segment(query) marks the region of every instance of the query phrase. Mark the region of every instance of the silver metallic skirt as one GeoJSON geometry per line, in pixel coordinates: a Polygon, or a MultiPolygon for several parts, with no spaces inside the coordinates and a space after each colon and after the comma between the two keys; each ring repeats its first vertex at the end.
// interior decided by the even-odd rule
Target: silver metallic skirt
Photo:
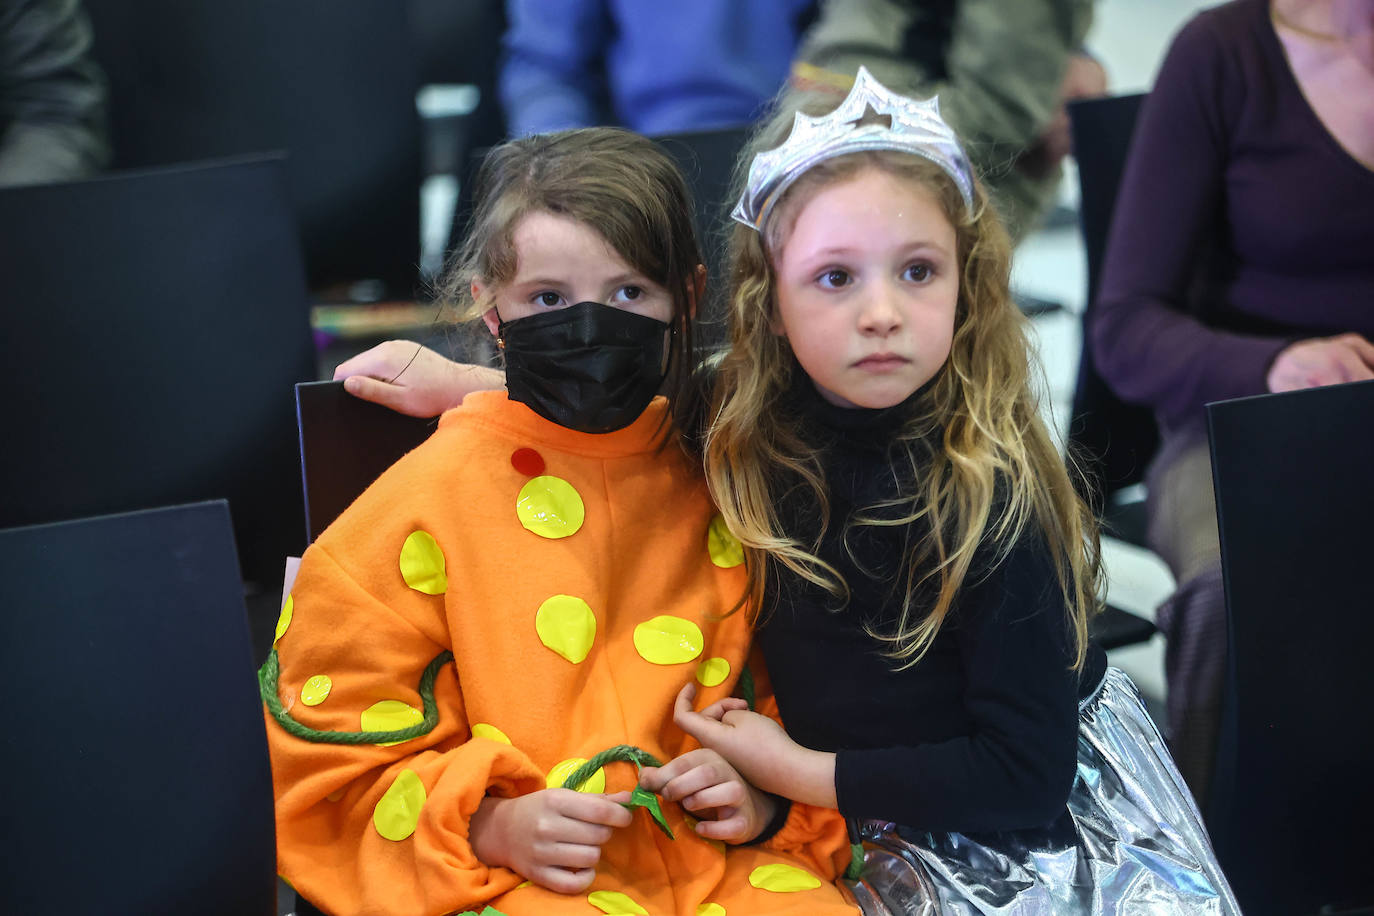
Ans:
{"type": "Polygon", "coordinates": [[[917,833],[880,821],[861,822],[865,853],[861,877],[846,884],[865,916],[929,916],[953,914],[1238,914],[1237,903],[1218,865],[1200,815],[1133,683],[1121,670],[1109,667],[1099,688],[1080,704],[1077,772],[1064,817],[1043,829],[977,835],[917,833]]]}

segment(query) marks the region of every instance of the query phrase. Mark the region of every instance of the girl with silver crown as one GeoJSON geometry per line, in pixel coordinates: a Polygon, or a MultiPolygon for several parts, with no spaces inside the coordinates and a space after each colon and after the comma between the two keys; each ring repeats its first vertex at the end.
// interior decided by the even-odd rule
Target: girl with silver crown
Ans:
{"type": "Polygon", "coordinates": [[[729,698],[694,712],[692,685],[677,698],[676,721],[760,788],[807,806],[837,809],[849,820],[857,851],[848,884],[864,913],[1234,913],[1237,905],[1216,863],[1202,820],[1134,686],[1087,637],[1087,621],[1100,607],[1098,532],[1040,415],[1033,392],[1024,320],[1009,296],[1009,240],[937,105],[890,94],[862,69],[851,95],[825,116],[796,115],[785,143],[765,129],[743,182],[732,249],[731,345],[719,368],[705,458],[711,492],[730,529],[745,545],[757,631],[786,730],[729,698]]]}

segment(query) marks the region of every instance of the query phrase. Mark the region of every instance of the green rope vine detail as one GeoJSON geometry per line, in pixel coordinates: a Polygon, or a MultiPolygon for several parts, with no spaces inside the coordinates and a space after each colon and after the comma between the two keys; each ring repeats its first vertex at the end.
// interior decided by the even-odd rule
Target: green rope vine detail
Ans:
{"type": "Polygon", "coordinates": [[[597,771],[607,764],[614,762],[627,762],[634,763],[637,770],[643,766],[659,767],[664,765],[651,754],[631,745],[618,745],[598,753],[572,773],[564,783],[563,787],[574,790],[580,789],[597,771]]]}
{"type": "Polygon", "coordinates": [[[747,702],[748,707],[751,711],[755,710],[755,684],[751,669],[746,663],[742,668],[738,682],[738,689],[740,696],[747,702]]]}
{"type": "Polygon", "coordinates": [[[274,647],[258,673],[261,697],[268,710],[282,727],[291,735],[311,742],[354,745],[375,744],[406,741],[429,733],[438,725],[439,713],[434,697],[434,684],[439,670],[454,658],[451,651],[445,650],[432,660],[422,674],[418,688],[423,703],[423,718],[421,722],[407,728],[384,731],[361,731],[353,732],[317,730],[304,725],[293,718],[282,706],[278,691],[279,673],[279,659],[274,647]]]}
{"type": "Polygon", "coordinates": [[[851,853],[851,860],[845,872],[843,877],[848,880],[858,880],[862,874],[864,863],[864,851],[861,843],[856,843],[850,845],[851,853]]]}

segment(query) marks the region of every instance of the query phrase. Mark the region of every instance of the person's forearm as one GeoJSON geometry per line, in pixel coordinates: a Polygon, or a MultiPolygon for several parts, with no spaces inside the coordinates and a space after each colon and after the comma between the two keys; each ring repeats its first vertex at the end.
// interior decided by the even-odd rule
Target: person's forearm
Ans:
{"type": "Polygon", "coordinates": [[[812,750],[798,746],[793,752],[773,758],[769,763],[761,767],[756,779],[749,777],[759,788],[804,804],[833,809],[838,808],[835,784],[835,754],[812,750]]]}

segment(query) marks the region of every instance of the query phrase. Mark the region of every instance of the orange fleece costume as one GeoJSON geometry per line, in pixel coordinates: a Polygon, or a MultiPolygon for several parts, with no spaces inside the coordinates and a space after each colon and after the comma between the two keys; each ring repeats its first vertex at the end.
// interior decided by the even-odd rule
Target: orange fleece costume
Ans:
{"type": "MultiPolygon", "coordinates": [[[[595,436],[557,427],[499,392],[487,392],[446,413],[432,438],[390,469],[307,551],[278,626],[275,652],[263,669],[264,697],[275,696],[281,709],[266,712],[276,792],[279,871],[308,899],[332,914],[442,914],[491,906],[503,914],[647,913],[680,916],[856,913],[832,882],[849,857],[839,814],[797,805],[776,837],[760,847],[725,847],[696,836],[676,803],[663,806],[677,839],[671,841],[641,811],[605,845],[592,887],[578,895],[559,895],[478,861],[467,840],[468,819],[486,794],[508,797],[562,784],[573,764],[616,745],[634,745],[666,761],[696,746],[670,719],[674,696],[692,676],[701,683],[699,707],[732,693],[745,662],[751,632],[744,611],[722,617],[743,592],[740,545],[720,524],[695,464],[673,444],[658,449],[668,405],[659,397],[629,428],[595,436]],[[354,734],[344,744],[321,740],[323,732],[354,734]]],[[[602,767],[606,792],[633,788],[637,770],[623,761],[602,767]]]]}

